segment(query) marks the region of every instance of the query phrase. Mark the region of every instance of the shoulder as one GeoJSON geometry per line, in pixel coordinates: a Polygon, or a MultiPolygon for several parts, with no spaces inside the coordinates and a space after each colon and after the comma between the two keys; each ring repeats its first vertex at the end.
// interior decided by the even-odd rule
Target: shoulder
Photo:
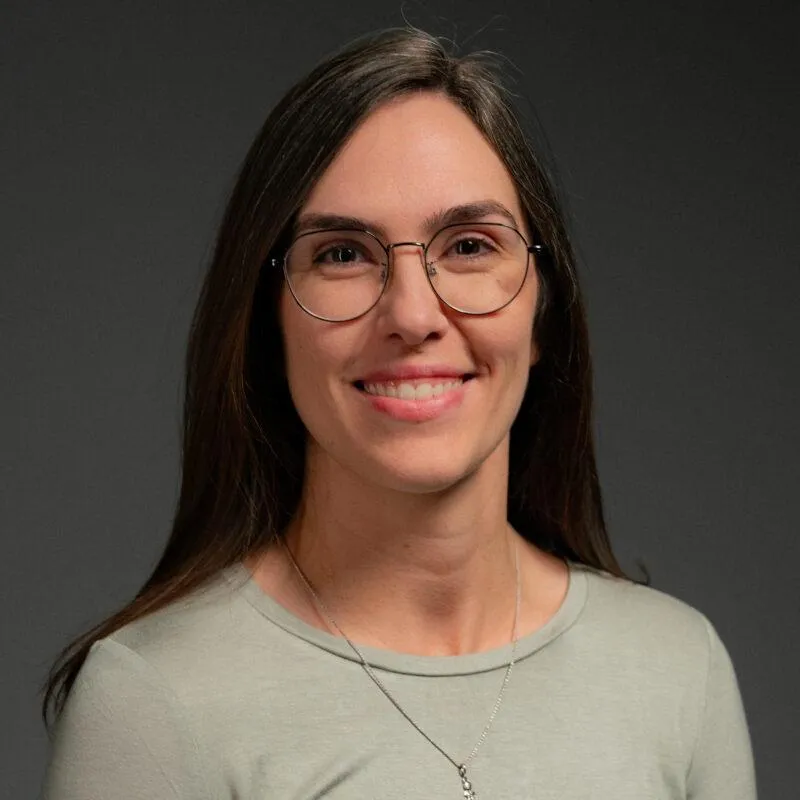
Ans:
{"type": "Polygon", "coordinates": [[[708,620],[702,612],[687,602],[660,589],[613,576],[606,572],[577,564],[576,569],[585,575],[587,586],[587,614],[604,619],[615,627],[625,630],[634,629],[642,632],[658,628],[659,634],[695,638],[701,641],[706,639],[708,620]]]}
{"type": "Polygon", "coordinates": [[[117,680],[142,681],[145,675],[169,688],[181,702],[191,704],[194,698],[211,695],[220,676],[230,673],[231,663],[247,661],[247,647],[256,637],[248,635],[248,627],[257,624],[253,610],[239,595],[236,570],[224,570],[199,589],[157,611],[134,620],[95,644],[85,666],[113,673],[117,680]]]}
{"type": "Polygon", "coordinates": [[[582,621],[585,633],[596,647],[600,647],[609,658],[645,669],[652,674],[663,674],[686,685],[703,685],[716,655],[728,656],[714,626],[706,615],[690,604],[661,590],[616,577],[588,567],[578,567],[579,572],[586,577],[587,595],[582,621]]]}
{"type": "Polygon", "coordinates": [[[586,581],[586,600],[582,615],[575,627],[581,631],[573,646],[573,655],[581,665],[583,680],[604,685],[611,696],[625,697],[635,709],[646,709],[647,718],[659,720],[660,737],[666,741],[679,731],[683,759],[688,764],[703,741],[710,741],[711,750],[725,747],[713,737],[726,735],[713,730],[722,719],[741,751],[745,753],[746,726],[736,673],[728,651],[715,627],[706,615],[688,603],[661,590],[622,579],[588,568],[578,568],[586,581]]]}
{"type": "Polygon", "coordinates": [[[207,760],[191,719],[174,690],[151,664],[127,647],[107,638],[94,643],[72,686],[56,724],[52,750],[44,781],[44,795],[48,800],[93,797],[112,799],[137,797],[191,798],[209,796],[209,784],[205,766],[207,760]]]}
{"type": "Polygon", "coordinates": [[[603,573],[587,572],[586,630],[588,636],[602,655],[600,663],[594,663],[618,689],[651,719],[659,719],[659,748],[679,731],[681,762],[686,764],[686,796],[695,797],[756,798],[755,773],[747,720],[737,675],[728,650],[714,625],[705,614],[687,603],[661,590],[610,577],[603,573]]]}
{"type": "Polygon", "coordinates": [[[131,622],[93,644],[75,680],[57,724],[57,744],[47,777],[52,797],[71,797],[63,787],[70,785],[94,787],[86,796],[111,798],[124,797],[201,797],[218,795],[220,774],[208,768],[221,744],[217,736],[231,720],[246,712],[259,689],[247,676],[264,665],[270,675],[281,666],[270,662],[272,630],[240,595],[237,570],[221,572],[205,586],[159,610],[131,622]]]}

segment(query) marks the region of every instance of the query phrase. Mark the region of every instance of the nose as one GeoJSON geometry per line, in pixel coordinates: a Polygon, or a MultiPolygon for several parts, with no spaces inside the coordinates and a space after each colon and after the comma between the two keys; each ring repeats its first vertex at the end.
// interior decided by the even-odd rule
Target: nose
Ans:
{"type": "Polygon", "coordinates": [[[390,269],[388,282],[377,308],[382,324],[389,335],[397,335],[410,345],[419,344],[431,337],[438,338],[445,332],[447,321],[444,306],[434,291],[426,274],[427,266],[423,244],[418,242],[398,242],[389,247],[390,269]]]}

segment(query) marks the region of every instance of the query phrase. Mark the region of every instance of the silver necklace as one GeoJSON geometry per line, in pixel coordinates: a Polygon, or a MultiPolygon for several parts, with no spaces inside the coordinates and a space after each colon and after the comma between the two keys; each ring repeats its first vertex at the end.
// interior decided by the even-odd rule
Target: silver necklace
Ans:
{"type": "Polygon", "coordinates": [[[515,544],[516,596],[512,640],[512,651],[499,692],[491,713],[478,740],[470,753],[463,762],[457,761],[437,743],[417,724],[392,695],[377,675],[360,650],[347,636],[336,622],[298,563],[285,541],[284,537],[278,537],[290,561],[308,592],[317,610],[325,619],[329,627],[336,630],[356,655],[365,671],[378,688],[396,709],[417,731],[425,739],[455,767],[461,781],[464,800],[476,800],[476,795],[467,773],[467,767],[474,758],[486,738],[498,712],[514,666],[518,639],[518,622],[521,599],[521,588],[518,549],[515,544]]]}

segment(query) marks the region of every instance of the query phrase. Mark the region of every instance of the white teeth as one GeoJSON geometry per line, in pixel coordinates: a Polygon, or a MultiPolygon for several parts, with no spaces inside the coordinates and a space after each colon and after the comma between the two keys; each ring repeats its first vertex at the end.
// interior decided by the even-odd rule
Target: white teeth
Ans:
{"type": "Polygon", "coordinates": [[[460,387],[463,383],[463,379],[455,379],[434,384],[428,382],[417,384],[406,382],[366,383],[363,388],[367,393],[407,400],[422,400],[437,396],[460,387]]]}
{"type": "Polygon", "coordinates": [[[426,399],[432,396],[433,388],[431,384],[425,383],[417,386],[416,391],[416,399],[426,399]]]}

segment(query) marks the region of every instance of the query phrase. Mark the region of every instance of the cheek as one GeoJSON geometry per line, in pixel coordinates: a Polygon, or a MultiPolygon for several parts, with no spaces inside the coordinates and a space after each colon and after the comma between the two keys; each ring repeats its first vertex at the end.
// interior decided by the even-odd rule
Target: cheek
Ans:
{"type": "Polygon", "coordinates": [[[487,331],[486,352],[493,354],[492,360],[511,373],[505,377],[512,382],[527,380],[527,374],[530,367],[538,358],[538,352],[535,344],[534,329],[534,318],[537,295],[534,281],[530,281],[516,299],[498,315],[492,328],[487,331]]]}
{"type": "Polygon", "coordinates": [[[305,411],[309,398],[313,398],[316,393],[314,387],[321,373],[322,354],[313,346],[316,338],[314,328],[315,320],[300,309],[285,289],[281,300],[280,315],[287,378],[292,399],[301,417],[305,417],[305,411]]]}
{"type": "Polygon", "coordinates": [[[499,395],[496,402],[499,417],[503,418],[507,425],[511,425],[519,412],[529,381],[531,368],[537,357],[535,348],[532,341],[532,324],[529,328],[523,329],[522,335],[512,341],[507,342],[500,358],[501,379],[498,383],[499,395]]]}
{"type": "Polygon", "coordinates": [[[531,266],[527,284],[523,292],[525,299],[525,315],[524,338],[526,357],[526,362],[528,369],[539,360],[539,348],[536,340],[535,329],[539,296],[539,285],[535,267],[531,266]]]}
{"type": "Polygon", "coordinates": [[[331,418],[331,405],[337,404],[337,380],[346,373],[348,353],[352,350],[350,331],[344,326],[335,326],[315,319],[301,310],[290,296],[282,299],[281,314],[286,370],[290,393],[297,411],[307,428],[314,428],[314,419],[323,420],[331,418]]]}

